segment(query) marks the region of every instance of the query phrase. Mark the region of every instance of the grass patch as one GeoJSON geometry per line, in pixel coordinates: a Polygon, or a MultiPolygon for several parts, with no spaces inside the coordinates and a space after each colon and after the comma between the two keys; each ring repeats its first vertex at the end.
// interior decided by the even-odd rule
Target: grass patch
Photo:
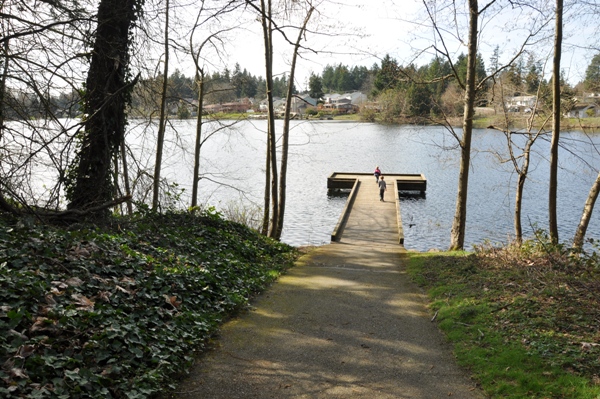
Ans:
{"type": "Polygon", "coordinates": [[[194,354],[213,334],[223,318],[246,305],[250,297],[263,289],[291,264],[297,255],[293,248],[266,238],[241,225],[221,219],[218,214],[190,215],[182,212],[165,215],[152,214],[134,219],[116,219],[104,226],[80,225],[63,228],[38,224],[33,221],[0,219],[0,398],[145,398],[164,390],[174,389],[173,378],[191,365],[194,354]]]}
{"type": "Polygon", "coordinates": [[[431,309],[436,313],[439,326],[454,345],[455,353],[460,364],[469,368],[480,383],[483,390],[493,398],[551,398],[600,399],[600,299],[597,294],[600,290],[600,268],[594,258],[577,259],[558,254],[546,254],[527,244],[521,249],[511,248],[490,248],[473,253],[409,254],[408,270],[413,279],[427,290],[432,300],[431,309]]]}

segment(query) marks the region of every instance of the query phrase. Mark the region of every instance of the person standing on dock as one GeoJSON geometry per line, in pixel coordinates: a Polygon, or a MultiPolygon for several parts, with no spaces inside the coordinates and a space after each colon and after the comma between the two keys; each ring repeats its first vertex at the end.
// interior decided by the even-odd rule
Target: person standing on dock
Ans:
{"type": "Polygon", "coordinates": [[[378,165],[377,167],[376,165],[376,168],[374,174],[374,175],[376,179],[376,183],[380,182],[379,181],[379,177],[381,176],[381,172],[378,165]]]}
{"type": "Polygon", "coordinates": [[[384,176],[381,176],[379,181],[378,181],[380,197],[380,201],[384,201],[384,193],[387,189],[386,183],[384,180],[384,176]]]}

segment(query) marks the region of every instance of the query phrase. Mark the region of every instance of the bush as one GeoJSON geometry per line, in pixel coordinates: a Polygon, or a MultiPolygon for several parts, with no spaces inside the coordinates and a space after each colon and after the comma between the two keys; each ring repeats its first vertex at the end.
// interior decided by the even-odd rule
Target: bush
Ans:
{"type": "Polygon", "coordinates": [[[313,108],[307,108],[305,112],[306,115],[310,116],[314,116],[318,114],[320,112],[317,109],[313,108]]]}

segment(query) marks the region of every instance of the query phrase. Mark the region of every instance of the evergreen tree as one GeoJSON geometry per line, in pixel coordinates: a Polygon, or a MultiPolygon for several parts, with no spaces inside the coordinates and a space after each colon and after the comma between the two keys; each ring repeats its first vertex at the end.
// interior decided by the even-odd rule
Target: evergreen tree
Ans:
{"type": "Polygon", "coordinates": [[[400,68],[396,60],[391,58],[387,53],[383,59],[382,59],[380,68],[375,76],[374,83],[374,95],[387,89],[392,89],[397,85],[400,72],[400,68]]]}
{"type": "Polygon", "coordinates": [[[309,96],[316,99],[322,98],[324,94],[323,91],[322,79],[318,76],[312,73],[311,74],[309,80],[309,96]]]}
{"type": "Polygon", "coordinates": [[[408,107],[408,116],[429,116],[431,109],[431,91],[429,85],[425,84],[411,83],[406,92],[406,100],[408,107]]]}
{"type": "Polygon", "coordinates": [[[524,68],[522,59],[519,57],[515,62],[511,64],[506,73],[507,80],[514,88],[514,95],[520,95],[524,88],[524,68]]]}
{"type": "Polygon", "coordinates": [[[350,73],[353,85],[349,90],[356,91],[361,90],[366,81],[369,79],[369,69],[363,66],[358,67],[356,66],[352,68],[350,73]]]}
{"type": "MultiPolygon", "coordinates": [[[[463,84],[466,80],[467,70],[467,56],[461,53],[458,57],[455,66],[459,77],[463,84]]],[[[485,79],[487,75],[484,62],[480,54],[478,54],[476,60],[476,82],[480,82],[481,80],[485,79]]]]}
{"type": "Polygon", "coordinates": [[[492,56],[490,57],[490,61],[489,74],[493,74],[497,72],[499,68],[499,47],[497,44],[493,52],[492,56]]]}
{"type": "Polygon", "coordinates": [[[335,90],[335,72],[333,67],[329,65],[328,65],[324,68],[322,76],[322,85],[323,89],[327,92],[331,92],[335,90]]]}
{"type": "Polygon", "coordinates": [[[593,92],[600,92],[600,53],[597,53],[592,59],[589,66],[587,67],[584,82],[584,86],[586,90],[593,92]]]}
{"type": "Polygon", "coordinates": [[[527,93],[533,95],[537,92],[541,82],[542,77],[541,74],[541,67],[539,61],[536,61],[534,55],[530,53],[527,61],[526,68],[527,74],[524,79],[525,89],[527,93]]]}

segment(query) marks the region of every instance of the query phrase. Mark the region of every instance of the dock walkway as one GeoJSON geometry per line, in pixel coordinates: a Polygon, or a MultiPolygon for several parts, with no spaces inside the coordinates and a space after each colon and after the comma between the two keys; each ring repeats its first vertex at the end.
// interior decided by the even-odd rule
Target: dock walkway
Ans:
{"type": "Polygon", "coordinates": [[[404,243],[404,238],[398,194],[398,190],[420,191],[424,195],[426,188],[426,180],[423,175],[391,174],[383,175],[387,185],[384,202],[380,202],[378,184],[372,174],[363,174],[341,173],[335,172],[328,179],[328,190],[351,189],[347,203],[332,234],[331,241],[336,242],[359,245],[396,245],[404,243]]]}

